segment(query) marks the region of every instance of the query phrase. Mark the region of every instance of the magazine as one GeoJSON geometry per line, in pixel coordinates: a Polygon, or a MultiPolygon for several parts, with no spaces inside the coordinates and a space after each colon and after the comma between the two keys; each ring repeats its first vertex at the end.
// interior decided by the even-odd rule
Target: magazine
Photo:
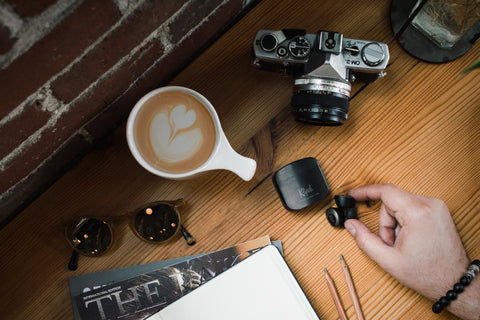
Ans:
{"type": "MultiPolygon", "coordinates": [[[[75,277],[69,280],[71,286],[72,300],[76,319],[124,319],[128,320],[135,319],[144,319],[162,309],[166,306],[193,290],[267,245],[271,243],[269,237],[264,237],[214,252],[172,260],[144,265],[106,271],[100,273],[75,277]],[[100,288],[89,290],[96,285],[100,288]],[[94,279],[101,280],[95,284],[94,279]]],[[[280,248],[282,244],[276,243],[280,248]]]]}

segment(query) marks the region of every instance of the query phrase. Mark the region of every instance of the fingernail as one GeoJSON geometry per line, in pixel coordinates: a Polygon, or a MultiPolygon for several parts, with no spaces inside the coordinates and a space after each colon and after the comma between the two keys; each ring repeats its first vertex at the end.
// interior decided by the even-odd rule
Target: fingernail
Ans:
{"type": "Polygon", "coordinates": [[[349,223],[345,223],[345,227],[353,237],[354,235],[355,237],[356,231],[355,227],[351,224],[349,223]]]}

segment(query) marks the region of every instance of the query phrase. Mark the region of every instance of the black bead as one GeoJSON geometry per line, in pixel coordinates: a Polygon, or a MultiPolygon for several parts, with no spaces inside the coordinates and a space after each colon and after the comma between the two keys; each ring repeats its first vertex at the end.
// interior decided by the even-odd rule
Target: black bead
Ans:
{"type": "Polygon", "coordinates": [[[433,303],[432,310],[433,312],[438,314],[439,313],[443,310],[443,306],[438,302],[437,301],[434,305],[433,303]]]}
{"type": "Polygon", "coordinates": [[[451,301],[455,300],[457,297],[457,293],[453,290],[449,290],[446,295],[447,298],[451,301]]]}
{"type": "Polygon", "coordinates": [[[460,283],[464,286],[466,287],[467,286],[471,283],[471,277],[466,276],[462,276],[461,280],[460,278],[460,283]]]}
{"type": "Polygon", "coordinates": [[[460,283],[456,283],[453,288],[456,293],[458,294],[463,292],[464,290],[464,285],[460,283]]]}
{"type": "Polygon", "coordinates": [[[458,294],[462,293],[466,287],[470,284],[475,276],[475,271],[474,265],[480,267],[480,260],[475,260],[471,262],[471,263],[467,271],[461,278],[458,283],[455,284],[452,290],[449,290],[446,294],[446,296],[441,297],[437,302],[432,305],[432,311],[438,314],[454,300],[458,297],[458,294]]]}
{"type": "Polygon", "coordinates": [[[446,297],[444,296],[440,298],[438,302],[444,307],[446,307],[450,304],[450,300],[446,297]]]}

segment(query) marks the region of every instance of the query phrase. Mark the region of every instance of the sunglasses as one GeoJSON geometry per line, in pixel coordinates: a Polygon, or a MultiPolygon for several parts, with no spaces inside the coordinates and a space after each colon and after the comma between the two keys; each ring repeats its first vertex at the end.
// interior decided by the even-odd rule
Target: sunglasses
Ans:
{"type": "Polygon", "coordinates": [[[78,254],[90,257],[95,257],[104,254],[112,246],[113,240],[113,230],[111,223],[117,220],[121,220],[128,219],[131,228],[136,236],[142,240],[154,244],[160,244],[172,239],[179,232],[182,234],[188,245],[194,245],[196,241],[194,237],[182,226],[180,215],[178,208],[186,204],[182,198],[174,201],[161,201],[148,204],[138,209],[131,213],[127,213],[116,217],[103,218],[97,217],[81,217],[72,221],[66,226],[65,231],[66,238],[68,242],[74,249],[68,267],[71,270],[76,270],[78,265],[78,254]]]}

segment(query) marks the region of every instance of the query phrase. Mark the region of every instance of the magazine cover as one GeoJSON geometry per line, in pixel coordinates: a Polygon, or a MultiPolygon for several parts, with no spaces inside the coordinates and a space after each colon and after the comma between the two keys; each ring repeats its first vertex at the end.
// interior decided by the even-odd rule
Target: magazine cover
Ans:
{"type": "MultiPolygon", "coordinates": [[[[264,237],[221,250],[196,256],[186,257],[184,261],[178,262],[121,280],[112,282],[116,270],[101,273],[111,275],[99,284],[100,288],[92,290],[81,290],[81,294],[71,295],[76,319],[124,319],[128,320],[135,319],[144,319],[193,290],[270,243],[270,238],[264,237]]],[[[123,268],[121,273],[125,275],[128,268],[123,268]]],[[[76,286],[76,291],[83,286],[76,286]]]]}

